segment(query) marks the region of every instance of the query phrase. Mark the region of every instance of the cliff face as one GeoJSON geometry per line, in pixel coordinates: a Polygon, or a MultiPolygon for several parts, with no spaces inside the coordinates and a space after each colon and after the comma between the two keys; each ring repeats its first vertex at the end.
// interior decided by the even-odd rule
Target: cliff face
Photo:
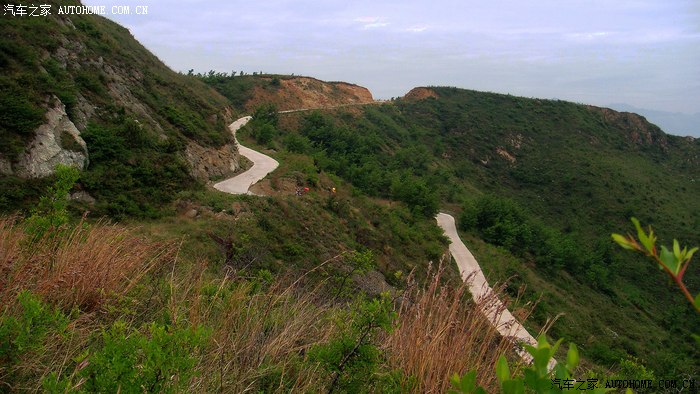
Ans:
{"type": "Polygon", "coordinates": [[[278,79],[270,77],[261,77],[262,84],[256,86],[251,93],[251,97],[245,105],[246,111],[252,111],[257,106],[263,103],[273,103],[281,110],[305,109],[331,107],[350,104],[370,103],[374,101],[371,93],[367,88],[344,82],[327,82],[307,77],[285,77],[278,79]]]}
{"type": "Polygon", "coordinates": [[[636,145],[654,145],[664,149],[668,146],[668,135],[663,132],[660,128],[653,124],[648,122],[644,117],[635,113],[625,112],[620,112],[607,108],[589,106],[588,108],[592,111],[600,113],[605,121],[615,125],[618,129],[625,133],[627,140],[636,145]]]}

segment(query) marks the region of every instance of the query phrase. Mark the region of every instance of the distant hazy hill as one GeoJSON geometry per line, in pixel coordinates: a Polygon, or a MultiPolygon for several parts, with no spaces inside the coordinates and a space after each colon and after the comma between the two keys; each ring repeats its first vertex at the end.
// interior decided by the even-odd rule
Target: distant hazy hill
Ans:
{"type": "Polygon", "coordinates": [[[640,108],[626,104],[618,103],[609,105],[610,107],[619,111],[632,112],[639,114],[647,118],[647,120],[657,125],[667,133],[682,136],[692,136],[700,138],[700,113],[691,114],[667,112],[640,108]]]}

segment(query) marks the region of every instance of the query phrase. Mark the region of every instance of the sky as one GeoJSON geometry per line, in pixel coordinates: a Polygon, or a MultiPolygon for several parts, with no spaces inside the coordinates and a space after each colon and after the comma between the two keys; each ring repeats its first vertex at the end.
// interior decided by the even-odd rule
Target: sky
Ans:
{"type": "Polygon", "coordinates": [[[529,97],[552,98],[605,106],[614,103],[624,103],[635,107],[690,114],[700,113],[700,0],[432,0],[428,1],[336,0],[268,0],[264,1],[186,0],[177,2],[161,0],[83,0],[84,5],[106,5],[109,18],[127,27],[136,38],[174,70],[260,72],[314,76],[323,80],[351,82],[367,87],[377,99],[401,96],[415,86],[443,85],[529,97]],[[132,15],[111,15],[112,5],[130,5],[132,15]],[[147,15],[135,15],[135,6],[148,6],[147,15]]]}

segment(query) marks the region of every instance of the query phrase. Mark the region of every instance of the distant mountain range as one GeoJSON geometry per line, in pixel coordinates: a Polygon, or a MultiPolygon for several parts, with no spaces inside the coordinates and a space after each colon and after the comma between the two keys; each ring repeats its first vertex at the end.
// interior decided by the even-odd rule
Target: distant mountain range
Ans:
{"type": "Polygon", "coordinates": [[[621,103],[609,104],[610,108],[620,111],[633,112],[646,117],[648,121],[655,124],[667,133],[682,136],[687,136],[700,137],[700,112],[693,114],[677,113],[654,110],[640,108],[621,103]]]}

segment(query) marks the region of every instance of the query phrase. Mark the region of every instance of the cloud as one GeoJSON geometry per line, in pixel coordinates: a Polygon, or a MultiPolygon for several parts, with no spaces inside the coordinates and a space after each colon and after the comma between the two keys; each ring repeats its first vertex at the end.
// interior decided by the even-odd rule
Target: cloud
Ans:
{"type": "Polygon", "coordinates": [[[609,36],[614,33],[609,32],[605,31],[597,31],[593,32],[589,32],[569,33],[564,36],[567,38],[576,41],[590,41],[604,38],[609,36]]]}
{"type": "Polygon", "coordinates": [[[422,25],[416,25],[418,26],[413,26],[406,29],[404,30],[408,32],[418,33],[426,31],[428,28],[428,26],[422,25]]]}
{"type": "Polygon", "coordinates": [[[385,27],[389,26],[389,22],[386,22],[386,18],[382,17],[364,16],[366,17],[359,17],[354,19],[354,21],[362,25],[362,29],[366,30],[369,29],[373,29],[385,27]]]}

